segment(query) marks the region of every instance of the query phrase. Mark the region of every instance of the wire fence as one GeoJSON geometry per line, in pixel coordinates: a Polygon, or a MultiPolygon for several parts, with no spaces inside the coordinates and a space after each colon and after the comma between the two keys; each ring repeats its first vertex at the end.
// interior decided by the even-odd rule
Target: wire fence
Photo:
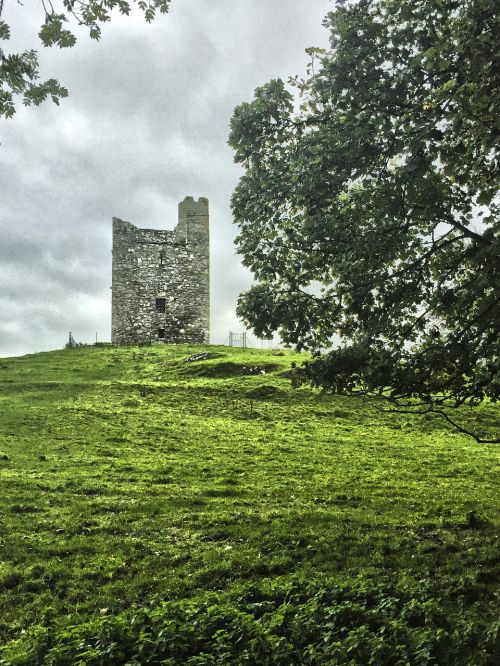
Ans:
{"type": "MultiPolygon", "coordinates": [[[[279,339],[272,337],[260,338],[250,335],[247,331],[239,332],[230,331],[223,344],[227,346],[238,348],[246,348],[276,350],[281,348],[281,344],[279,339]]],[[[95,341],[89,342],[77,342],[70,330],[65,348],[70,349],[79,347],[98,346],[112,346],[111,341],[98,341],[98,333],[95,334],[95,341]]]]}
{"type": "Polygon", "coordinates": [[[246,331],[240,333],[236,332],[230,331],[226,339],[224,344],[233,347],[250,348],[273,349],[280,349],[280,341],[272,337],[260,338],[252,336],[246,331]]]}

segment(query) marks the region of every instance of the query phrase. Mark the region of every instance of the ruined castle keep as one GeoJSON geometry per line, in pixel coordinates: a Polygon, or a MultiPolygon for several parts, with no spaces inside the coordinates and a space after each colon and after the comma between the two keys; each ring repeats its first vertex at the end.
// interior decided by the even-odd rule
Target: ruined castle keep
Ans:
{"type": "Polygon", "coordinates": [[[209,343],[209,219],[208,200],[202,197],[197,201],[188,196],[179,205],[178,223],[173,231],[138,228],[129,222],[113,217],[112,313],[112,342],[116,344],[169,343],[209,343]]]}

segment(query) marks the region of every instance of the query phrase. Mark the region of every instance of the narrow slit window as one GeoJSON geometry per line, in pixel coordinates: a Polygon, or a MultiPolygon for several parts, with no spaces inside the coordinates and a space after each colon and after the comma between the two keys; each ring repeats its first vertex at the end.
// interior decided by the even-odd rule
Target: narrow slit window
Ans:
{"type": "Polygon", "coordinates": [[[166,299],[164,298],[156,298],[156,311],[158,312],[165,313],[166,303],[166,299]]]}
{"type": "Polygon", "coordinates": [[[159,263],[160,265],[164,265],[164,263],[165,255],[163,251],[161,251],[159,257],[159,263]]]}
{"type": "Polygon", "coordinates": [[[161,328],[159,328],[158,331],[158,338],[160,339],[164,339],[165,337],[165,329],[161,328]]]}

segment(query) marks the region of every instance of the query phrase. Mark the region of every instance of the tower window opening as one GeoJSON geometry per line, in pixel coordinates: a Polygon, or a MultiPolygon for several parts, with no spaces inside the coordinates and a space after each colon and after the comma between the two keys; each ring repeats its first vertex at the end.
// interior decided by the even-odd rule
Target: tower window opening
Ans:
{"type": "Polygon", "coordinates": [[[163,251],[161,251],[159,257],[159,265],[164,265],[164,263],[165,255],[163,251]]]}
{"type": "Polygon", "coordinates": [[[166,299],[164,298],[156,298],[156,302],[155,306],[157,312],[165,313],[166,303],[166,299]]]}
{"type": "Polygon", "coordinates": [[[158,331],[158,338],[161,339],[165,339],[165,329],[161,328],[159,328],[158,331]]]}

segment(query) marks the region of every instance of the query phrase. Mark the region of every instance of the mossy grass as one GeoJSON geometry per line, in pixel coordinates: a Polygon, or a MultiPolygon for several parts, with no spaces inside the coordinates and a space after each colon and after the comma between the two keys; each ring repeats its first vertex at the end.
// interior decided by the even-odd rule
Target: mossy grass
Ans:
{"type": "MultiPolygon", "coordinates": [[[[0,368],[0,474],[2,479],[0,548],[0,664],[37,664],[494,664],[498,648],[498,450],[451,431],[444,421],[384,413],[376,402],[321,394],[305,386],[294,390],[288,377],[292,363],[301,362],[297,353],[178,345],[143,347],[87,347],[2,360],[0,368]],[[185,360],[208,351],[201,359],[185,360]]],[[[465,418],[492,421],[499,410],[491,404],[465,418]]]]}

